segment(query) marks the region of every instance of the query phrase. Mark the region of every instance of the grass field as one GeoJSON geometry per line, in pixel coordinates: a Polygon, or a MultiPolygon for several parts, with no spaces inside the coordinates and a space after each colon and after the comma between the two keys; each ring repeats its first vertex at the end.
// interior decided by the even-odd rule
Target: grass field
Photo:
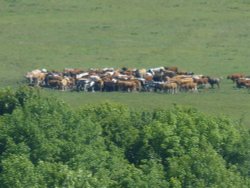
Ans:
{"type": "MultiPolygon", "coordinates": [[[[28,71],[38,68],[43,68],[61,70],[67,67],[87,68],[112,67],[132,67],[145,68],[161,66],[177,66],[182,69],[200,74],[223,77],[231,73],[240,72],[250,75],[250,67],[249,63],[250,57],[250,1],[246,0],[191,0],[187,1],[181,0],[125,0],[107,0],[103,1],[93,0],[69,0],[53,1],[45,0],[41,1],[25,0],[2,0],[0,6],[0,87],[17,87],[23,80],[23,75],[28,71]]],[[[245,90],[238,90],[233,88],[233,84],[228,80],[224,79],[220,90],[215,89],[197,94],[179,94],[174,96],[152,93],[85,93],[57,92],[44,90],[44,94],[61,98],[68,102],[75,108],[87,103],[97,103],[108,100],[127,104],[132,107],[152,109],[158,107],[169,107],[173,104],[187,105],[196,107],[202,111],[211,114],[225,114],[250,126],[250,119],[248,115],[250,94],[245,90]]]]}

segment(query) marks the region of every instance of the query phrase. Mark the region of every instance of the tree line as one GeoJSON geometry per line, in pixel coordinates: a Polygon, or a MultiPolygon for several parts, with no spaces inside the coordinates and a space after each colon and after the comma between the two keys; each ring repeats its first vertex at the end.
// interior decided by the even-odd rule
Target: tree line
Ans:
{"type": "Polygon", "coordinates": [[[126,106],[107,102],[96,105],[87,105],[75,110],[62,101],[52,98],[44,97],[39,94],[39,90],[27,87],[22,87],[16,90],[10,89],[4,89],[0,91],[0,184],[2,188],[43,187],[115,187],[155,187],[177,188],[182,187],[237,187],[246,188],[250,186],[250,130],[234,123],[225,117],[212,117],[201,113],[193,108],[174,106],[170,109],[157,109],[149,111],[132,110],[126,106]]]}

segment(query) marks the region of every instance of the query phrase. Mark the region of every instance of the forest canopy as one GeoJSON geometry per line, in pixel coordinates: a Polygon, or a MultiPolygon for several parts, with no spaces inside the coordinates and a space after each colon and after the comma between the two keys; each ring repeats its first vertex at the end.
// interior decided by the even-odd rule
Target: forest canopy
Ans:
{"type": "Polygon", "coordinates": [[[164,187],[168,188],[187,187],[237,187],[246,188],[250,186],[250,130],[235,123],[226,117],[212,117],[204,114],[193,108],[174,106],[170,109],[159,109],[148,111],[133,110],[124,105],[106,102],[98,105],[85,105],[78,109],[73,109],[62,101],[52,98],[44,97],[39,94],[39,90],[33,88],[23,87],[17,90],[7,89],[0,90],[0,184],[2,188],[41,187],[132,187],[164,187]]]}

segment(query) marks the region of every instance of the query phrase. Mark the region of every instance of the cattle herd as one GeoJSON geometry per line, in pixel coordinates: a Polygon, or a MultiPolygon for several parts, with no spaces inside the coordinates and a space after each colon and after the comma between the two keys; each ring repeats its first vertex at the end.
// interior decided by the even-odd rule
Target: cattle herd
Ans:
{"type": "MultiPolygon", "coordinates": [[[[90,69],[86,70],[74,68],[66,68],[62,71],[48,71],[45,69],[37,69],[27,73],[25,76],[28,81],[29,85],[56,89],[66,91],[66,90],[77,91],[89,91],[93,92],[98,91],[104,91],[109,92],[116,91],[131,92],[135,91],[152,92],[164,92],[174,94],[178,92],[197,92],[202,89],[216,88],[220,88],[220,78],[194,74],[193,72],[180,71],[177,67],[161,67],[146,69],[133,69],[124,67],[120,69],[109,68],[97,69],[90,69]]],[[[246,77],[242,74],[233,74],[226,77],[232,80],[239,88],[243,87],[250,88],[250,78],[246,77]]]]}

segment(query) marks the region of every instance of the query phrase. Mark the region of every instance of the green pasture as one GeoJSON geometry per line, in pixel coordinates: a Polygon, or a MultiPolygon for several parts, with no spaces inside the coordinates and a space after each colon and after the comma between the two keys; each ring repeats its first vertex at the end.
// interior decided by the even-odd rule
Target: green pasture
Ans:
{"type": "Polygon", "coordinates": [[[153,93],[83,93],[43,90],[42,94],[58,97],[68,102],[74,107],[78,107],[87,103],[97,103],[107,100],[127,104],[133,108],[150,109],[160,106],[168,108],[175,104],[194,106],[206,113],[215,114],[225,114],[245,124],[250,125],[250,118],[248,114],[250,107],[250,94],[245,90],[236,90],[230,81],[225,79],[228,74],[240,72],[250,75],[250,0],[187,0],[62,0],[45,0],[41,1],[27,0],[1,0],[0,5],[0,87],[10,86],[15,87],[23,83],[25,72],[35,69],[40,68],[60,70],[64,68],[78,68],[129,67],[145,68],[161,66],[177,66],[184,70],[206,75],[214,76],[223,78],[221,89],[215,89],[194,94],[193,93],[172,95],[153,93]]]}
{"type": "Polygon", "coordinates": [[[201,91],[198,93],[179,93],[175,95],[171,95],[160,93],[121,93],[117,92],[109,93],[102,93],[98,92],[92,93],[85,93],[54,91],[48,90],[42,91],[42,94],[49,95],[57,98],[58,97],[62,98],[63,100],[72,105],[73,108],[80,107],[85,104],[96,104],[102,102],[110,101],[125,104],[135,109],[146,110],[151,110],[159,107],[162,108],[173,108],[174,105],[182,105],[190,107],[194,107],[200,110],[205,113],[212,115],[228,116],[233,120],[246,126],[250,126],[250,121],[249,112],[250,106],[249,102],[250,94],[247,90],[241,90],[232,88],[232,83],[223,83],[222,89],[216,89],[208,91],[201,91]]]}

